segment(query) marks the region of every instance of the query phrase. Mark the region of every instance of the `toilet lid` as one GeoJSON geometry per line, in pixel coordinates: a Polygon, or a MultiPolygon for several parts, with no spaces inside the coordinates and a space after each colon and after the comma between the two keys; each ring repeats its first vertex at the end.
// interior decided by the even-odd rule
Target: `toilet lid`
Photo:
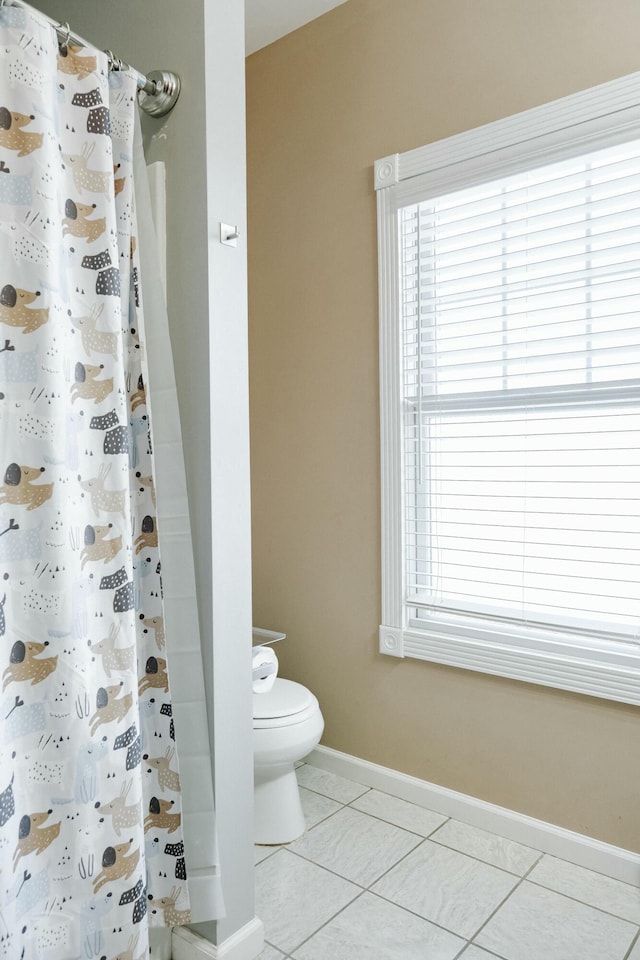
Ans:
{"type": "Polygon", "coordinates": [[[317,702],[315,697],[306,687],[293,681],[277,678],[271,690],[266,693],[253,693],[253,713],[254,719],[271,719],[296,715],[317,702]]]}

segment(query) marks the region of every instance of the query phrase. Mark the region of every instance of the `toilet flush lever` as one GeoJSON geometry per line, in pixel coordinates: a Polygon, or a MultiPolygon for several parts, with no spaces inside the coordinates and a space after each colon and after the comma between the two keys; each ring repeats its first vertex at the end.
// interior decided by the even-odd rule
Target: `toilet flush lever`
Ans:
{"type": "Polygon", "coordinates": [[[235,247],[237,246],[237,240],[239,237],[238,225],[233,226],[220,222],[220,242],[223,244],[235,247]]]}
{"type": "Polygon", "coordinates": [[[278,668],[278,663],[263,663],[252,669],[252,677],[253,681],[259,680],[263,680],[272,675],[277,674],[278,668]]]}

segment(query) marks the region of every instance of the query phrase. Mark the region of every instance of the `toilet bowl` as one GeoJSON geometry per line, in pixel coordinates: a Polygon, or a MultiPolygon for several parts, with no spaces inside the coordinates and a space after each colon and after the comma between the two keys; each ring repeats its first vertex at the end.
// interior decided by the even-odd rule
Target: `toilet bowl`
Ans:
{"type": "Polygon", "coordinates": [[[295,682],[278,678],[269,692],[253,695],[254,729],[254,839],[256,843],[269,845],[287,843],[301,836],[305,830],[305,823],[295,771],[295,763],[306,755],[319,743],[324,727],[324,722],[317,699],[307,688],[295,682]]]}

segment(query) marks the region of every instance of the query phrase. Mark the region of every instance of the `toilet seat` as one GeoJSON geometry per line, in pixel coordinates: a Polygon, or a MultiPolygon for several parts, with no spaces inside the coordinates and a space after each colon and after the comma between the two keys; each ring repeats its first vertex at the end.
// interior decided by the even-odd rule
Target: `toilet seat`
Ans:
{"type": "Polygon", "coordinates": [[[319,709],[317,698],[304,686],[295,682],[278,678],[270,691],[253,695],[253,725],[254,729],[276,728],[301,723],[313,716],[319,709]]]}

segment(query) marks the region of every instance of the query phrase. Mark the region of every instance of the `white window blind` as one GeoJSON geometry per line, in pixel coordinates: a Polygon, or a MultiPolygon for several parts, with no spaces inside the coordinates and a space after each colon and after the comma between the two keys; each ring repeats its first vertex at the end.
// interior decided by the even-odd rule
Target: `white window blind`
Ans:
{"type": "Polygon", "coordinates": [[[640,143],[634,142],[401,208],[400,216],[403,333],[404,451],[407,603],[417,619],[441,609],[583,631],[637,642],[640,621],[640,143]]]}
{"type": "Polygon", "coordinates": [[[640,73],[622,80],[377,163],[380,269],[383,594],[380,652],[432,660],[640,704],[640,73]]]}

